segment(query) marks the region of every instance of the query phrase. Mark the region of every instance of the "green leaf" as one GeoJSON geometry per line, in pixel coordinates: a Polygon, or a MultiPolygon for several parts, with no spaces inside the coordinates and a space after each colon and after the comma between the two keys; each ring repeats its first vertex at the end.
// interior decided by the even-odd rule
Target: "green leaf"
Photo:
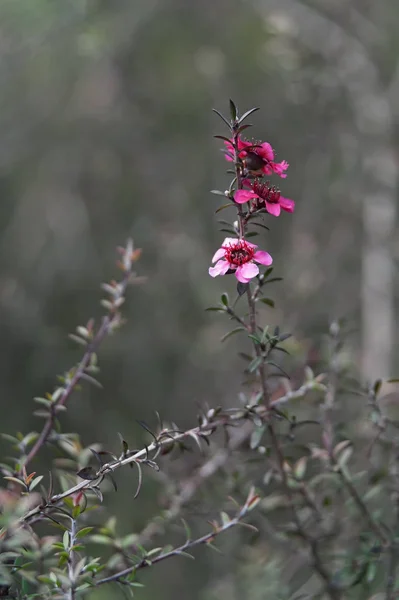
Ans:
{"type": "Polygon", "coordinates": [[[217,214],[223,210],[229,207],[233,207],[235,206],[232,202],[225,204],[221,206],[216,209],[215,214],[217,214]]]}
{"type": "Polygon", "coordinates": [[[229,298],[227,293],[223,293],[221,296],[221,302],[224,306],[228,307],[229,305],[229,298]]]}
{"type": "Polygon", "coordinates": [[[78,471],[77,474],[80,478],[87,480],[93,480],[97,479],[97,473],[96,469],[93,468],[95,467],[87,466],[78,471]]]}
{"type": "Polygon", "coordinates": [[[224,526],[228,525],[231,521],[230,517],[229,516],[226,512],[222,511],[221,514],[221,518],[223,526],[224,526]]]}
{"type": "Polygon", "coordinates": [[[259,368],[263,361],[263,357],[259,356],[254,359],[253,360],[248,367],[248,371],[251,373],[255,371],[259,368]]]}
{"type": "Polygon", "coordinates": [[[80,345],[85,346],[87,345],[87,340],[84,339],[74,334],[69,334],[68,337],[73,341],[74,341],[80,345]]]}
{"type": "Polygon", "coordinates": [[[350,446],[346,448],[340,453],[340,454],[337,462],[341,468],[345,466],[351,456],[353,452],[353,448],[354,447],[350,446]]]}
{"type": "Polygon", "coordinates": [[[94,528],[89,526],[87,527],[85,527],[78,531],[76,535],[76,539],[80,538],[86,535],[91,532],[94,528]]]}
{"type": "Polygon", "coordinates": [[[249,116],[255,112],[259,110],[259,107],[255,107],[247,111],[239,118],[238,123],[240,124],[249,116]]]}
{"type": "Polygon", "coordinates": [[[226,136],[220,135],[214,135],[213,137],[217,139],[220,139],[227,142],[231,143],[231,139],[227,138],[226,136]]]}
{"type": "Polygon", "coordinates": [[[10,443],[16,444],[18,445],[20,441],[19,439],[15,437],[8,434],[2,433],[1,432],[1,437],[6,440],[12,442],[10,443]]]}
{"type": "Polygon", "coordinates": [[[278,338],[279,342],[283,342],[293,336],[292,335],[291,333],[284,333],[278,336],[280,337],[278,338]]]}
{"type": "Polygon", "coordinates": [[[52,402],[52,401],[46,398],[40,397],[37,397],[33,398],[34,402],[45,405],[45,406],[49,406],[52,402]]]}
{"type": "Polygon", "coordinates": [[[40,482],[43,478],[43,476],[41,475],[33,479],[29,486],[29,490],[32,491],[40,482]]]}
{"type": "Polygon", "coordinates": [[[65,550],[67,551],[69,547],[69,545],[70,539],[68,530],[66,530],[63,535],[63,545],[65,550]]]}
{"type": "Polygon", "coordinates": [[[249,128],[253,126],[253,125],[249,123],[247,124],[242,125],[236,130],[238,134],[239,133],[240,133],[246,129],[249,128]]]}
{"type": "Polygon", "coordinates": [[[234,123],[237,119],[237,108],[234,102],[230,99],[229,102],[230,111],[231,119],[234,123]]]}
{"type": "Polygon", "coordinates": [[[382,381],[381,379],[377,379],[374,384],[373,389],[374,395],[377,396],[380,390],[382,385],[382,381]]]}
{"type": "Polygon", "coordinates": [[[210,193],[212,193],[212,194],[221,196],[226,197],[224,192],[220,190],[211,190],[210,193]]]}
{"type": "Polygon", "coordinates": [[[307,457],[303,455],[296,463],[294,467],[294,473],[295,477],[299,480],[303,479],[304,476],[306,471],[307,465],[307,457]]]}
{"type": "Polygon", "coordinates": [[[281,375],[282,375],[288,379],[290,379],[290,377],[282,367],[273,361],[269,360],[266,363],[277,368],[281,375]]]}
{"type": "Polygon", "coordinates": [[[237,284],[237,292],[239,296],[242,296],[249,288],[249,283],[245,283],[239,282],[237,284]]]}
{"type": "Polygon", "coordinates": [[[261,223],[251,221],[251,225],[260,227],[268,231],[271,229],[265,225],[261,223]]]}
{"type": "Polygon", "coordinates": [[[265,427],[266,426],[262,425],[255,428],[251,435],[250,442],[250,448],[254,450],[255,449],[259,446],[265,430],[265,427]]]}
{"type": "Polygon", "coordinates": [[[228,127],[231,131],[231,125],[225,117],[216,109],[212,109],[213,112],[219,116],[228,127]]]}
{"type": "Polygon", "coordinates": [[[370,562],[368,566],[367,571],[366,581],[370,584],[375,579],[377,572],[377,563],[375,562],[370,562]]]}
{"type": "Polygon", "coordinates": [[[268,305],[269,307],[274,308],[275,306],[275,301],[269,298],[261,298],[260,301],[261,302],[264,304],[268,305]]]}
{"type": "Polygon", "coordinates": [[[106,545],[112,545],[113,543],[112,539],[110,537],[103,535],[98,534],[94,534],[90,536],[90,541],[97,544],[106,545]]]}
{"type": "Polygon", "coordinates": [[[230,331],[224,335],[222,337],[220,341],[223,342],[227,340],[230,337],[241,331],[246,331],[246,328],[242,326],[240,326],[230,331]]]}
{"type": "Polygon", "coordinates": [[[191,532],[190,528],[185,519],[182,518],[181,520],[183,524],[185,531],[186,536],[186,540],[190,540],[191,538],[191,532]]]}
{"type": "Polygon", "coordinates": [[[25,483],[19,479],[15,477],[9,476],[4,476],[3,479],[19,484],[20,486],[25,488],[26,490],[27,488],[27,487],[25,483]]]}

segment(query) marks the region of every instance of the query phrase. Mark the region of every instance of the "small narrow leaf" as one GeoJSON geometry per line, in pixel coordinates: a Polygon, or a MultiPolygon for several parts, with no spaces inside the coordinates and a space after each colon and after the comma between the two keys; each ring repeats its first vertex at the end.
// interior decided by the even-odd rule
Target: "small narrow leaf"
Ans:
{"type": "Polygon", "coordinates": [[[223,293],[221,296],[221,301],[224,306],[228,307],[229,305],[229,298],[227,293],[223,293]]]}
{"type": "Polygon", "coordinates": [[[263,361],[263,357],[259,356],[261,357],[256,357],[250,364],[248,368],[248,370],[251,374],[252,373],[257,370],[262,363],[263,361]]]}
{"type": "Polygon", "coordinates": [[[237,108],[234,102],[230,99],[229,102],[230,112],[231,118],[233,122],[237,120],[237,108]]]}
{"type": "Polygon", "coordinates": [[[220,117],[228,127],[230,129],[231,129],[231,125],[225,117],[216,109],[212,109],[212,111],[220,117]]]}
{"type": "Polygon", "coordinates": [[[220,341],[223,342],[227,340],[230,337],[241,331],[246,331],[246,328],[245,328],[241,326],[230,331],[224,335],[222,337],[220,341]]]}
{"type": "Polygon", "coordinates": [[[88,480],[93,480],[97,479],[97,473],[94,467],[89,466],[83,468],[79,471],[77,472],[77,476],[78,476],[83,479],[88,480]]]}
{"type": "Polygon", "coordinates": [[[69,536],[69,532],[66,530],[63,535],[63,546],[66,551],[68,550],[70,538],[69,536]]]}
{"type": "Polygon", "coordinates": [[[238,123],[240,124],[249,116],[255,112],[259,110],[259,107],[255,107],[245,112],[239,119],[238,123]]]}
{"type": "Polygon", "coordinates": [[[261,302],[264,304],[268,305],[269,307],[274,308],[275,306],[275,301],[269,298],[261,298],[260,301],[261,302]]]}
{"type": "Polygon", "coordinates": [[[225,204],[221,206],[217,209],[216,208],[215,214],[217,214],[223,210],[229,207],[234,207],[235,205],[231,202],[226,204],[225,204]]]}
{"type": "Polygon", "coordinates": [[[241,297],[247,291],[249,287],[249,283],[245,283],[239,282],[237,284],[237,292],[241,297]]]}

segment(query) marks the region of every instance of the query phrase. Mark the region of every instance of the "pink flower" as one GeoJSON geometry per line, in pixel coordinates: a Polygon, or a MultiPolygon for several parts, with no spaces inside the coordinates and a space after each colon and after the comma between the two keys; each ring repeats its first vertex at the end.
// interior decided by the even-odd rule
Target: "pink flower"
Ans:
{"type": "MultiPolygon", "coordinates": [[[[274,173],[285,179],[287,175],[285,172],[289,166],[288,161],[282,161],[278,163],[274,161],[275,155],[272,147],[268,142],[258,143],[253,143],[249,141],[243,140],[239,137],[238,142],[239,157],[243,162],[248,171],[254,174],[265,175],[270,175],[274,173]]],[[[225,141],[226,151],[226,160],[233,162],[234,150],[232,141],[225,141]]]]}
{"type": "Polygon", "coordinates": [[[237,190],[234,194],[234,199],[236,203],[241,204],[256,200],[256,208],[261,208],[263,204],[269,213],[275,216],[279,216],[282,209],[288,212],[293,212],[295,207],[295,202],[292,200],[281,196],[280,191],[276,186],[270,186],[269,183],[263,183],[257,179],[252,183],[250,185],[252,190],[237,190]]]}
{"type": "Polygon", "coordinates": [[[214,266],[209,268],[209,274],[213,277],[220,275],[225,275],[229,270],[235,271],[235,275],[238,280],[243,283],[248,283],[252,278],[257,276],[259,272],[259,268],[255,262],[268,266],[272,264],[273,260],[271,256],[266,251],[256,250],[257,246],[244,239],[226,238],[221,247],[216,252],[212,259],[212,263],[216,263],[214,266]]]}

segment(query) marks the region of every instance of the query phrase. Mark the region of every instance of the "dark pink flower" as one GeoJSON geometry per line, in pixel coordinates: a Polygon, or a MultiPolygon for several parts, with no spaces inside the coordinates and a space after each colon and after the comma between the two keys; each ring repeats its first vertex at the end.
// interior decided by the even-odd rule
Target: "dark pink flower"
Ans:
{"type": "MultiPolygon", "coordinates": [[[[239,157],[243,162],[248,171],[254,174],[265,175],[270,175],[274,173],[283,178],[287,176],[285,172],[289,166],[288,161],[282,161],[278,163],[274,161],[274,152],[272,147],[268,142],[258,143],[242,140],[239,136],[238,143],[239,157]]],[[[225,155],[227,161],[233,162],[234,149],[232,141],[224,141],[227,151],[225,155]]]]}
{"type": "Polygon", "coordinates": [[[274,216],[279,216],[282,209],[288,212],[293,212],[295,207],[295,202],[292,200],[281,196],[280,190],[276,186],[272,186],[268,183],[263,183],[259,180],[255,179],[250,185],[252,189],[250,190],[237,190],[234,194],[234,199],[236,203],[241,204],[255,200],[260,208],[264,204],[267,211],[274,216]]]}
{"type": "Polygon", "coordinates": [[[255,262],[268,266],[272,264],[273,260],[271,256],[266,251],[256,250],[257,246],[244,239],[226,238],[221,247],[216,252],[212,259],[212,263],[216,263],[214,266],[209,268],[209,274],[213,277],[220,275],[224,275],[230,270],[235,271],[235,275],[238,280],[243,283],[247,283],[259,273],[259,268],[255,262]]]}

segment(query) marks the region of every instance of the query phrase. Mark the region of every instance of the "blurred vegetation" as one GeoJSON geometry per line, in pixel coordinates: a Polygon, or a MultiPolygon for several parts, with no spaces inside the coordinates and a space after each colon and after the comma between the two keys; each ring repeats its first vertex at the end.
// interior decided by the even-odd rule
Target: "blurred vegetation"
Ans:
{"type": "MultiPolygon", "coordinates": [[[[212,135],[225,132],[210,108],[224,109],[232,96],[243,110],[255,105],[263,109],[253,117],[259,138],[267,139],[291,165],[283,194],[297,201],[295,215],[276,219],[265,243],[284,282],[273,289],[277,310],[265,312],[270,322],[295,332],[289,368],[295,373],[307,361],[323,362],[323,335],[333,317],[347,317],[354,329],[345,361],[359,375],[365,350],[362,325],[362,253],[365,243],[363,198],[372,191],[377,212],[381,189],[387,195],[392,225],[387,243],[396,278],[399,250],[396,219],[399,74],[398,51],[399,8],[396,0],[314,0],[309,2],[261,0],[134,0],[69,0],[2,0],[0,7],[0,193],[0,303],[2,431],[38,429],[30,399],[53,387],[54,376],[76,362],[77,349],[65,340],[68,333],[90,316],[99,317],[99,283],[112,275],[116,247],[131,235],[144,252],[138,270],[149,279],[145,286],[129,289],[125,312],[128,324],[100,349],[102,390],[85,388],[71,400],[63,429],[80,432],[84,446],[100,441],[108,450],[116,450],[118,430],[134,447],[146,441],[137,419],[155,423],[155,411],[184,427],[194,422],[199,405],[235,405],[242,378],[237,341],[219,342],[228,324],[204,310],[231,282],[210,280],[206,270],[221,238],[214,221],[215,199],[207,191],[226,184],[225,164],[212,135]],[[361,97],[371,117],[360,120],[361,97]]],[[[285,598],[280,550],[256,544],[251,549],[238,544],[232,531],[221,546],[227,552],[219,558],[200,550],[194,563],[176,559],[144,574],[145,587],[136,596],[209,600],[226,594],[233,598],[285,598]]],[[[138,500],[132,501],[133,489],[122,479],[118,494],[109,497],[110,509],[117,513],[122,532],[139,530],[154,513],[164,491],[155,477],[148,477],[138,500]]],[[[197,503],[205,513],[235,489],[238,474],[230,471],[231,486],[216,479],[187,512],[186,518],[198,521],[197,503]]],[[[183,476],[202,460],[195,454],[170,468],[183,476]]],[[[399,366],[398,346],[393,343],[387,372],[393,375],[399,366]]],[[[343,422],[363,406],[350,398],[343,422]]],[[[399,307],[395,281],[389,289],[394,311],[399,307]]],[[[107,598],[107,591],[97,591],[92,600],[107,598]]],[[[362,439],[363,431],[350,432],[362,439]]]]}

